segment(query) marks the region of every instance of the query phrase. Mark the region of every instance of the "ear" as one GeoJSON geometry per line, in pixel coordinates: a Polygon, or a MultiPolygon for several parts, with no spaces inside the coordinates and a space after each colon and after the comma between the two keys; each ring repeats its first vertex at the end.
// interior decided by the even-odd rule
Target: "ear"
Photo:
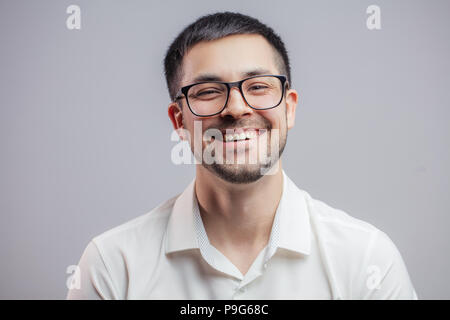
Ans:
{"type": "Polygon", "coordinates": [[[178,103],[174,102],[173,102],[169,104],[168,109],[168,115],[171,121],[174,128],[178,133],[180,139],[185,140],[183,121],[183,114],[178,103]]]}
{"type": "Polygon", "coordinates": [[[290,129],[294,126],[295,122],[295,117],[298,100],[298,94],[296,90],[292,89],[288,89],[286,92],[286,107],[287,125],[288,129],[290,129]]]}

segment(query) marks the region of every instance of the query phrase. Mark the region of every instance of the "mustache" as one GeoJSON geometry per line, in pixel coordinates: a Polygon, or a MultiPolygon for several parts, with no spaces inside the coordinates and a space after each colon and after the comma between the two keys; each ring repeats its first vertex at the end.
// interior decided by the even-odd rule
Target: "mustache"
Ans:
{"type": "Polygon", "coordinates": [[[224,120],[219,124],[213,125],[207,128],[208,129],[217,129],[221,131],[223,131],[229,129],[233,130],[243,128],[255,128],[271,130],[272,126],[270,122],[267,119],[255,120],[239,119],[237,120],[232,119],[228,120],[224,120]]]}

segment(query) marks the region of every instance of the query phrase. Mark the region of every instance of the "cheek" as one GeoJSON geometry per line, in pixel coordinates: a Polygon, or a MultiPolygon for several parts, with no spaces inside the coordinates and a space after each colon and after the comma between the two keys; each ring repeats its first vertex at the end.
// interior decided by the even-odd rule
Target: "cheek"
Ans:
{"type": "Polygon", "coordinates": [[[205,119],[203,119],[192,115],[185,118],[185,129],[190,132],[189,133],[191,138],[191,144],[195,143],[194,142],[194,139],[199,139],[200,143],[204,145],[203,137],[206,130],[206,128],[210,127],[212,125],[205,119]]]}
{"type": "Polygon", "coordinates": [[[261,116],[262,116],[271,123],[272,128],[283,129],[286,127],[286,117],[285,108],[279,107],[260,112],[261,116]]]}
{"type": "Polygon", "coordinates": [[[183,124],[185,128],[186,129],[192,134],[193,134],[195,126],[198,126],[198,124],[196,125],[197,122],[202,120],[197,118],[199,117],[194,116],[187,107],[183,110],[183,124]]]}
{"type": "MultiPolygon", "coordinates": [[[[183,115],[182,122],[184,130],[188,132],[187,140],[192,140],[190,139],[194,137],[194,121],[192,117],[192,115],[187,114],[186,110],[183,110],[183,115]]],[[[188,111],[189,113],[189,110],[187,110],[188,111]]]]}

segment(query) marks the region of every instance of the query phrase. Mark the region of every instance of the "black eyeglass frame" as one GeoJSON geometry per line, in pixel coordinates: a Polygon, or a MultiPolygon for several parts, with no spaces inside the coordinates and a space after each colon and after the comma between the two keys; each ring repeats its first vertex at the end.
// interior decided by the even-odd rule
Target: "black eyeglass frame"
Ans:
{"type": "MultiPolygon", "coordinates": [[[[280,105],[284,97],[286,90],[286,86],[290,86],[285,75],[256,75],[251,77],[250,77],[234,82],[210,81],[204,81],[195,83],[185,86],[180,89],[181,93],[183,94],[189,109],[195,116],[200,117],[209,117],[214,116],[221,113],[226,107],[229,99],[231,88],[238,87],[242,97],[246,103],[249,107],[255,110],[265,110],[272,109],[280,105]],[[187,94],[190,88],[196,85],[205,83],[215,83],[222,84],[226,85],[227,89],[227,98],[221,110],[213,114],[207,115],[199,115],[194,112],[191,107],[189,103],[188,95],[187,94]],[[250,105],[246,99],[244,94],[242,90],[242,84],[247,80],[260,77],[275,77],[279,79],[281,83],[282,87],[282,94],[279,102],[275,105],[271,107],[265,108],[256,108],[250,105]]],[[[180,95],[174,99],[176,101],[184,97],[180,95]]]]}

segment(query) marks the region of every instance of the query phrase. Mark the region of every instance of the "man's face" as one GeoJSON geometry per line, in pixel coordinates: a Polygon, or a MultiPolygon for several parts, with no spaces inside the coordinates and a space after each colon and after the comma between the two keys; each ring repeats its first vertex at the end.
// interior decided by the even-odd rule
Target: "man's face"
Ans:
{"type": "MultiPolygon", "coordinates": [[[[263,168],[274,164],[274,160],[265,164],[259,159],[250,162],[250,152],[256,153],[256,148],[260,148],[267,140],[267,147],[264,151],[269,158],[276,159],[282,154],[287,138],[287,132],[294,124],[297,95],[296,91],[291,89],[287,90],[285,96],[279,106],[266,110],[256,110],[249,107],[237,88],[232,88],[230,92],[226,107],[220,114],[209,117],[199,117],[192,114],[187,105],[185,98],[182,99],[182,113],[178,108],[176,103],[170,103],[169,108],[169,115],[176,129],[184,128],[189,131],[191,148],[194,153],[194,139],[202,139],[201,143],[202,155],[206,147],[222,148],[223,161],[206,164],[204,160],[201,165],[217,176],[227,181],[235,183],[249,183],[259,179],[263,168]],[[225,142],[220,139],[213,139],[209,141],[202,140],[203,134],[209,129],[217,129],[223,132],[233,130],[238,133],[247,130],[255,130],[259,134],[250,140],[229,142],[225,142]],[[271,139],[278,136],[278,155],[271,154],[271,139]],[[194,124],[197,120],[201,125],[202,137],[194,136],[194,124]],[[226,158],[234,153],[234,161],[228,163],[226,158]]],[[[201,42],[192,47],[185,56],[183,62],[183,75],[180,87],[195,83],[199,77],[206,75],[215,77],[219,81],[234,82],[248,77],[251,73],[278,75],[280,74],[275,51],[263,36],[257,35],[232,35],[217,40],[206,42],[201,42]]],[[[195,154],[198,160],[199,154],[199,149],[195,154]]]]}

